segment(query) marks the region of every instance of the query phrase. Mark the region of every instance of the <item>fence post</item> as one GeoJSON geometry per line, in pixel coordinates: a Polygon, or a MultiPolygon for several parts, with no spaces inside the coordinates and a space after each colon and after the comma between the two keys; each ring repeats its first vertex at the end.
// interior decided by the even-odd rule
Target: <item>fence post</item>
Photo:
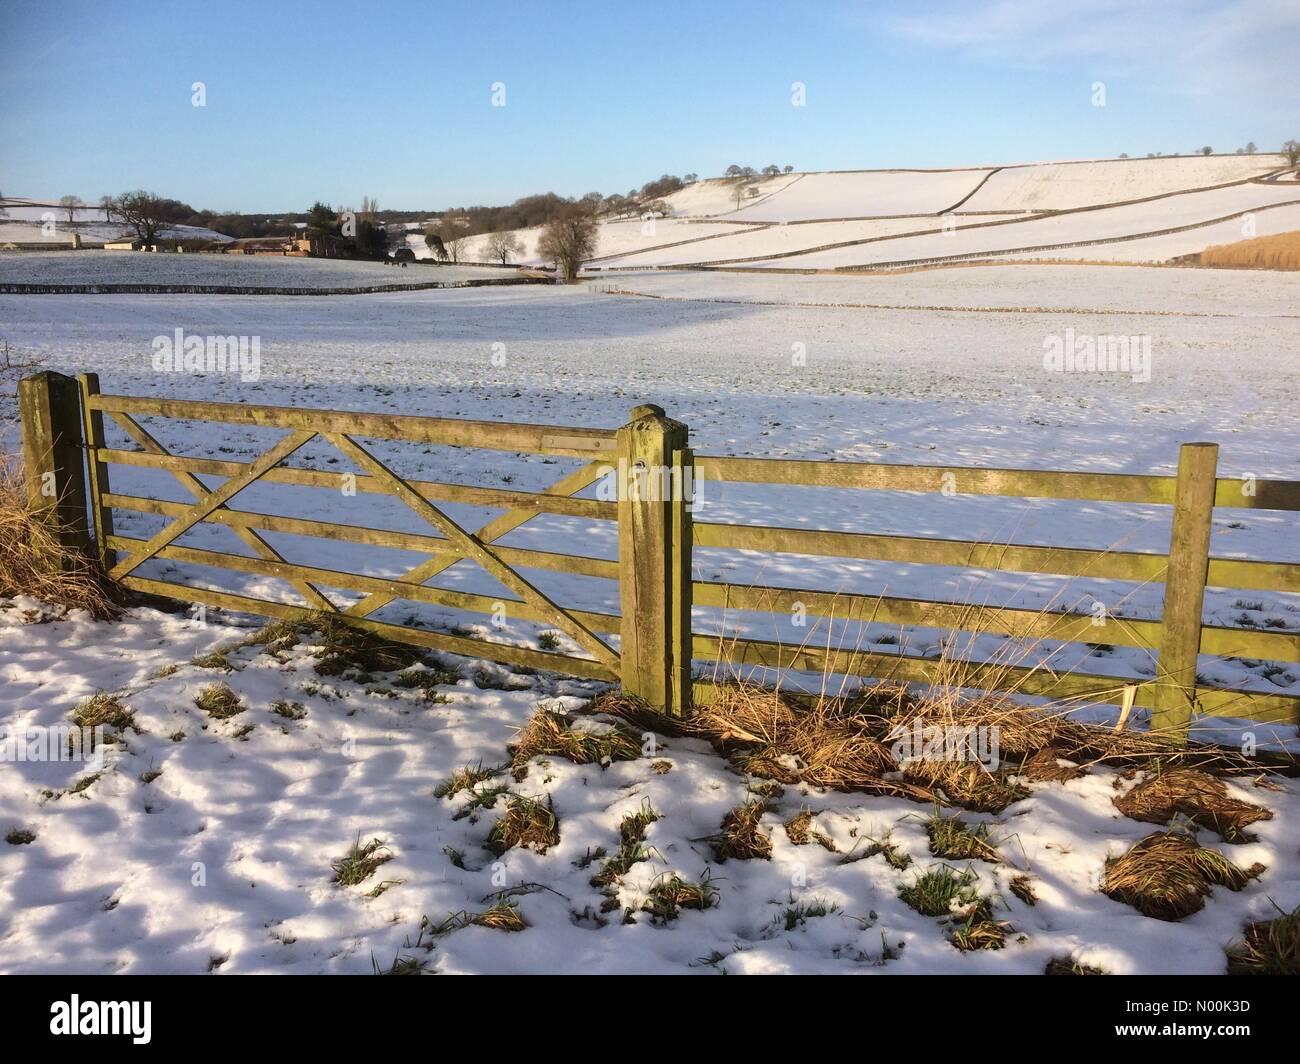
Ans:
{"type": "Polygon", "coordinates": [[[630,422],[619,431],[618,511],[621,620],[620,641],[622,689],[658,709],[675,714],[684,712],[689,696],[690,627],[689,622],[690,594],[689,579],[681,579],[682,557],[689,577],[689,542],[679,542],[690,528],[681,486],[688,482],[680,465],[686,453],[688,427],[667,417],[658,406],[644,405],[632,409],[630,422]],[[688,682],[679,678],[684,668],[688,682]]]}
{"type": "Polygon", "coordinates": [[[691,621],[692,603],[692,554],[693,522],[691,506],[694,494],[694,458],[691,449],[675,449],[672,456],[671,537],[670,575],[671,587],[670,617],[671,679],[669,714],[683,717],[691,707],[692,659],[693,647],[691,621]]]}
{"type": "Polygon", "coordinates": [[[1218,444],[1191,443],[1181,445],[1162,615],[1163,631],[1159,656],[1151,728],[1180,745],[1185,744],[1196,697],[1196,670],[1201,638],[1202,610],[1209,558],[1210,539],[1217,472],[1218,444]]]}
{"type": "MultiPolygon", "coordinates": [[[[90,509],[96,551],[103,572],[110,572],[116,563],[116,553],[106,543],[114,533],[112,509],[104,504],[103,496],[110,491],[108,465],[93,458],[88,449],[87,464],[90,493],[90,509]]],[[[89,399],[100,394],[99,377],[94,373],[79,374],[84,440],[88,448],[103,448],[107,446],[104,429],[104,419],[102,411],[90,408],[89,399]]]]}
{"type": "Polygon", "coordinates": [[[60,562],[66,566],[76,565],[76,553],[84,553],[90,547],[87,524],[82,424],[78,381],[54,372],[44,371],[19,381],[18,396],[22,427],[24,464],[30,506],[37,519],[44,521],[68,554],[60,562]]]}

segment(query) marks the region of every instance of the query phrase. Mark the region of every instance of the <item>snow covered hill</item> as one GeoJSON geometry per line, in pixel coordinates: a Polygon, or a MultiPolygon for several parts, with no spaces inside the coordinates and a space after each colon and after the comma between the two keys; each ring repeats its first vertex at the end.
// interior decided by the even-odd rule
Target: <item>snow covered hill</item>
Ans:
{"type": "MultiPolygon", "coordinates": [[[[784,175],[751,183],[719,179],[700,182],[666,198],[672,215],[644,234],[624,221],[602,224],[595,265],[603,269],[701,265],[809,269],[872,268],[887,263],[950,258],[960,260],[1037,254],[1044,257],[1148,262],[1196,252],[1211,244],[1289,225],[1296,215],[1287,205],[1300,202],[1300,188],[1291,172],[1263,181],[1287,167],[1281,155],[1233,155],[1036,163],[969,169],[830,172],[784,175]]],[[[536,233],[531,244],[522,233],[528,255],[535,255],[536,233]]]]}
{"type": "MultiPolygon", "coordinates": [[[[59,206],[56,200],[31,200],[7,197],[0,205],[4,213],[0,218],[0,246],[8,243],[23,244],[51,243],[68,245],[75,231],[86,244],[98,244],[131,234],[130,227],[119,222],[107,221],[103,208],[87,206],[75,209],[73,213],[73,224],[69,227],[67,209],[59,206]]],[[[182,239],[228,241],[233,238],[208,228],[179,225],[162,231],[159,235],[164,239],[182,239]]]]}

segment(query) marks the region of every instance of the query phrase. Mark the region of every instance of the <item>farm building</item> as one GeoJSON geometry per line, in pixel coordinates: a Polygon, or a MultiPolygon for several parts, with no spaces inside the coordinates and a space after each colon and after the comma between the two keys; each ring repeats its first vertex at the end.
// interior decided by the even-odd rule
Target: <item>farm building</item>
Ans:
{"type": "Polygon", "coordinates": [[[302,236],[245,238],[230,242],[223,250],[227,253],[233,254],[339,258],[350,257],[347,244],[342,238],[320,234],[306,234],[302,236]]]}

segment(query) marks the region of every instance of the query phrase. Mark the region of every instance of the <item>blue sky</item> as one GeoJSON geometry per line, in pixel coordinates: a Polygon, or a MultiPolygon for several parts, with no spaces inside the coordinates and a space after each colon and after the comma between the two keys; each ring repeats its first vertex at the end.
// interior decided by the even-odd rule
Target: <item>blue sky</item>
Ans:
{"type": "Polygon", "coordinates": [[[142,186],[200,207],[240,211],[305,209],[315,199],[356,205],[367,193],[392,210],[506,202],[530,192],[622,192],[664,172],[716,175],[731,163],[817,169],[961,165],[1194,150],[1205,144],[1229,152],[1251,140],[1270,150],[1300,133],[1300,86],[1294,61],[1300,41],[1300,4],[1293,0],[1125,0],[941,0],[929,3],[699,1],[646,4],[550,2],[343,2],[143,0],[0,0],[0,187],[6,195],[87,199],[142,186]],[[206,107],[191,106],[193,82],[206,84],[206,107]],[[492,107],[492,84],[505,84],[506,107],[492,107]],[[806,84],[806,106],[790,103],[794,82],[806,84]],[[1105,82],[1105,107],[1092,106],[1094,82],[1105,82]]]}

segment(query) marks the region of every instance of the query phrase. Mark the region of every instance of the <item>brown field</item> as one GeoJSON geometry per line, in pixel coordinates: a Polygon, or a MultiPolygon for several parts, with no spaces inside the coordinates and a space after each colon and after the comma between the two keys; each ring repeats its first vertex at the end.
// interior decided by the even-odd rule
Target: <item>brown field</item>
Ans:
{"type": "Polygon", "coordinates": [[[1201,266],[1258,268],[1285,270],[1300,270],[1300,230],[1286,233],[1250,239],[1230,244],[1213,246],[1200,253],[1201,266]]]}

